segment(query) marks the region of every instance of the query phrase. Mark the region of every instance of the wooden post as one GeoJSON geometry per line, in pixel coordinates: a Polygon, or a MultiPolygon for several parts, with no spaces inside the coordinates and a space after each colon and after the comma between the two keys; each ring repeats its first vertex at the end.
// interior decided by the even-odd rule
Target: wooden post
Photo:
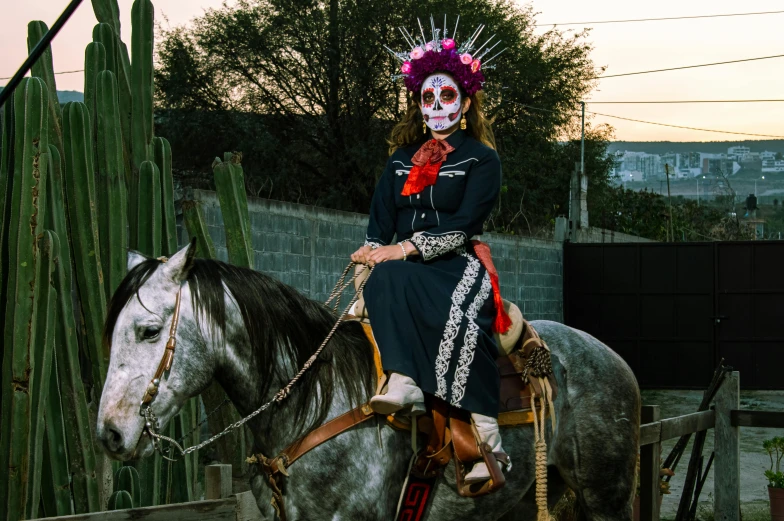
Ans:
{"type": "Polygon", "coordinates": [[[716,521],[740,521],[740,456],[739,427],[732,427],[730,411],[740,409],[739,388],[739,373],[735,371],[727,375],[715,398],[715,448],[714,515],[716,521]]]}
{"type": "Polygon", "coordinates": [[[205,467],[205,500],[226,499],[232,494],[232,466],[227,464],[214,464],[205,467]]]}
{"type": "MultiPolygon", "coordinates": [[[[659,480],[661,445],[659,441],[640,447],[640,521],[660,521],[660,506],[659,502],[660,490],[659,480]]],[[[642,406],[641,413],[641,424],[648,424],[660,421],[660,408],[657,404],[650,406],[642,406]]]]}

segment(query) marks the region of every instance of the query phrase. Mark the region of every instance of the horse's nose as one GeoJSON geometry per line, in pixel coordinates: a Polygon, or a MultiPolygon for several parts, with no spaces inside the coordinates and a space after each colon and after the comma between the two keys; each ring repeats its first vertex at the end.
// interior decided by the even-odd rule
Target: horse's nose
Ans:
{"type": "Polygon", "coordinates": [[[112,453],[118,453],[123,446],[123,437],[119,429],[111,422],[108,421],[104,423],[103,427],[99,433],[99,436],[102,443],[107,450],[112,453]]]}

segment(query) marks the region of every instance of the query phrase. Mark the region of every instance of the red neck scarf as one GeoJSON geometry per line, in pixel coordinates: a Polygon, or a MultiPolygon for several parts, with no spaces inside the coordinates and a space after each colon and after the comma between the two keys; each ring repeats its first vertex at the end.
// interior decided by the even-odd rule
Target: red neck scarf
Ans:
{"type": "Polygon", "coordinates": [[[444,140],[432,139],[424,143],[412,158],[413,168],[410,170],[409,175],[400,195],[407,196],[421,192],[426,187],[435,184],[441,166],[447,155],[455,149],[444,140]]]}

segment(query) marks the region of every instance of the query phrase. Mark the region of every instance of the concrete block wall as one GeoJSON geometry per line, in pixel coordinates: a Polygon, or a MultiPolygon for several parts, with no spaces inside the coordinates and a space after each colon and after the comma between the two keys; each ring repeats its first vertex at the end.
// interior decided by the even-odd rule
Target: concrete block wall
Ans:
{"type": "MultiPolygon", "coordinates": [[[[249,198],[248,202],[256,269],[265,272],[294,287],[315,300],[326,300],[338,277],[349,261],[349,256],[364,242],[367,223],[366,215],[256,198],[249,198]]],[[[516,303],[528,320],[545,319],[563,322],[563,281],[562,276],[563,252],[562,243],[492,234],[486,234],[483,239],[491,245],[494,262],[498,271],[503,297],[516,303]]],[[[191,195],[193,199],[200,202],[208,230],[215,243],[218,259],[227,260],[223,223],[218,200],[214,192],[194,190],[191,195]]],[[[187,243],[187,233],[180,229],[180,244],[187,243]]]]}

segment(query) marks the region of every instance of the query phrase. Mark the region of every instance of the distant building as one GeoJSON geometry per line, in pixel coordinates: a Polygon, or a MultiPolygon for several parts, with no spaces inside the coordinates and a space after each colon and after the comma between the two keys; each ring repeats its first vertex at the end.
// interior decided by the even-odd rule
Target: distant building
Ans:
{"type": "Polygon", "coordinates": [[[764,173],[769,173],[784,172],[784,160],[766,159],[762,161],[762,166],[761,171],[764,173]]]}
{"type": "Polygon", "coordinates": [[[707,154],[701,153],[701,174],[705,175],[709,174],[718,175],[733,175],[738,172],[741,168],[739,163],[727,157],[727,154],[707,154]]]}
{"type": "Polygon", "coordinates": [[[769,160],[775,160],[776,158],[776,152],[765,151],[761,153],[760,154],[760,158],[762,161],[769,160]]]}
{"type": "Polygon", "coordinates": [[[751,152],[750,148],[745,146],[734,146],[728,148],[727,157],[739,162],[745,161],[747,157],[751,152]]]}

